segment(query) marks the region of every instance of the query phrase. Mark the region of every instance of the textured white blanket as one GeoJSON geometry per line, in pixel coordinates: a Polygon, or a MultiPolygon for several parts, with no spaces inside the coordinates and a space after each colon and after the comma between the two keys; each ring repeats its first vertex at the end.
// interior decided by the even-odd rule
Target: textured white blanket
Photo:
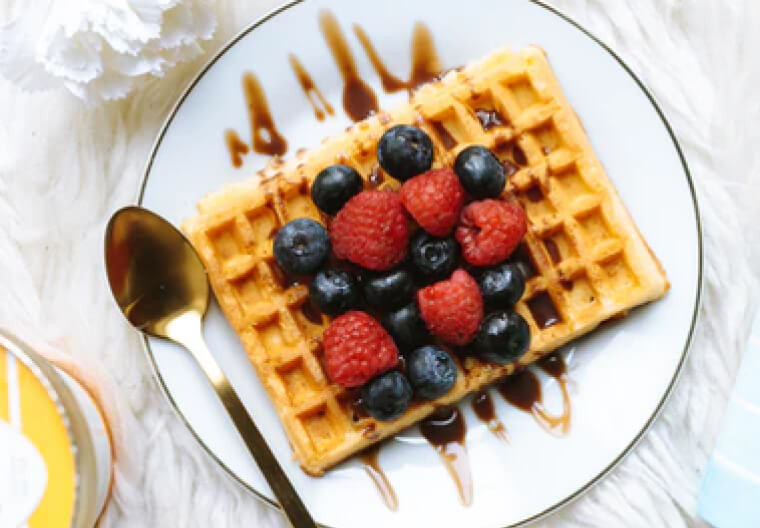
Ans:
{"type": "MultiPolygon", "coordinates": [[[[102,527],[190,527],[285,526],[276,512],[262,505],[224,474],[202,451],[167,404],[151,376],[137,340],[111,302],[102,266],[102,239],[105,222],[114,210],[132,200],[153,139],[179,92],[201,64],[200,60],[170,72],[125,101],[89,110],[67,93],[24,94],[10,84],[0,81],[0,323],[100,367],[100,375],[119,388],[103,395],[125,425],[116,435],[128,448],[119,463],[120,481],[102,527]]],[[[760,212],[760,96],[760,64],[756,55],[760,45],[760,3],[755,0],[557,0],[553,3],[578,19],[619,52],[652,90],[674,127],[688,158],[701,201],[705,232],[706,284],[701,322],[684,376],[658,422],[632,455],[585,497],[538,524],[548,527],[667,527],[702,526],[694,516],[696,493],[738,364],[753,302],[757,298],[760,212]]],[[[219,26],[215,40],[205,47],[211,52],[245,24],[274,6],[278,0],[219,0],[219,26]]],[[[12,7],[6,0],[0,6],[6,15],[12,7]]]]}

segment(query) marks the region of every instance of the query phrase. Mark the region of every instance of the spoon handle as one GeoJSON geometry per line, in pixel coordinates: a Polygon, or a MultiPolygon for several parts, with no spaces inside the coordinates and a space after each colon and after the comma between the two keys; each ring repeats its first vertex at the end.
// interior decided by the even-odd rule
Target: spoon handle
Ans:
{"type": "Polygon", "coordinates": [[[316,528],[317,525],[311,516],[240,399],[209,350],[201,333],[201,316],[194,312],[188,312],[171,323],[167,329],[170,338],[180,343],[190,351],[211,383],[246,445],[262,472],[293,528],[316,528]]]}

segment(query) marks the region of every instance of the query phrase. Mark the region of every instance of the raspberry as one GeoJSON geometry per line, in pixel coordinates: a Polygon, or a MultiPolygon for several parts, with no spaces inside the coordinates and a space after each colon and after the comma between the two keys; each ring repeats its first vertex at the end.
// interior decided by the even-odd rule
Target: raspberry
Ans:
{"type": "Polygon", "coordinates": [[[401,202],[397,194],[389,191],[364,191],[351,198],[337,214],[330,225],[330,235],[333,249],[337,257],[346,259],[365,268],[378,271],[388,269],[403,260],[406,254],[409,237],[408,221],[401,202]]]}
{"type": "Polygon", "coordinates": [[[515,249],[523,237],[527,229],[527,221],[522,207],[516,202],[507,202],[490,199],[471,203],[463,209],[460,218],[460,225],[456,228],[455,237],[461,246],[464,259],[469,263],[475,266],[488,266],[497,264],[505,260],[515,249]]]}
{"type": "Polygon", "coordinates": [[[334,319],[323,334],[324,360],[328,375],[333,382],[345,387],[355,387],[363,385],[372,378],[395,367],[398,362],[398,350],[391,337],[377,321],[365,312],[357,311],[350,311],[334,319]]]}
{"type": "Polygon", "coordinates": [[[447,342],[461,346],[470,342],[476,333],[483,317],[483,302],[477,282],[467,273],[461,269],[454,271],[450,279],[436,283],[418,291],[418,302],[422,317],[431,332],[447,342]]]}
{"type": "Polygon", "coordinates": [[[399,192],[400,198],[405,208],[423,229],[434,236],[442,237],[448,235],[455,226],[464,202],[465,193],[455,172],[449,168],[428,171],[413,178],[404,183],[399,192]]]}

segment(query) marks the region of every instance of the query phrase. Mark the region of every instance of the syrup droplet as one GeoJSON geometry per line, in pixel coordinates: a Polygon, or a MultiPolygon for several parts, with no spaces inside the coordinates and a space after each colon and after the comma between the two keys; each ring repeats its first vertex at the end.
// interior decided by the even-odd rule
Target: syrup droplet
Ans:
{"type": "Polygon", "coordinates": [[[542,292],[526,302],[537,325],[541,330],[562,322],[561,316],[557,310],[548,292],[542,292]]]}
{"type": "Polygon", "coordinates": [[[506,124],[506,121],[500,113],[493,109],[489,110],[485,109],[476,109],[475,112],[476,116],[480,122],[483,129],[487,131],[496,126],[502,126],[506,124]]]}
{"type": "Polygon", "coordinates": [[[316,85],[308,72],[295,55],[291,54],[289,57],[290,64],[306,97],[313,109],[315,117],[320,121],[325,120],[325,114],[334,115],[334,109],[324,97],[316,85]]]}
{"type": "Polygon", "coordinates": [[[319,21],[321,30],[343,79],[344,83],[343,95],[342,99],[344,108],[349,117],[356,122],[376,113],[379,109],[377,98],[373,90],[361,78],[353,55],[337,20],[333,13],[328,10],[322,10],[319,15],[319,21]]]}
{"type": "Polygon", "coordinates": [[[407,83],[392,74],[382,60],[365,30],[360,25],[356,24],[353,27],[354,32],[375,71],[380,78],[383,89],[387,93],[393,93],[407,88],[407,83]]]}
{"type": "MultiPolygon", "coordinates": [[[[545,409],[540,382],[535,373],[528,369],[524,369],[502,380],[497,386],[498,391],[507,402],[524,411],[531,413],[538,424],[545,430],[554,436],[563,437],[569,433],[571,426],[571,402],[567,384],[567,376],[563,374],[556,378],[559,383],[563,401],[563,412],[556,416],[549,414],[545,409]]],[[[548,367],[552,373],[559,368],[553,365],[548,367]]]]}
{"type": "Polygon", "coordinates": [[[527,158],[524,152],[520,146],[516,143],[514,143],[512,151],[513,149],[512,156],[514,161],[519,165],[523,166],[527,165],[527,158]]]}
{"type": "Polygon", "coordinates": [[[558,380],[567,374],[567,366],[562,356],[556,352],[543,357],[536,362],[537,366],[552,377],[558,380]]]}
{"type": "Polygon", "coordinates": [[[540,201],[544,198],[544,194],[538,184],[534,184],[525,191],[525,194],[530,201],[535,203],[540,201]]]}
{"type": "Polygon", "coordinates": [[[537,272],[528,248],[524,243],[521,243],[510,258],[510,261],[516,264],[520,269],[525,279],[525,281],[537,275],[537,272]]]}
{"type": "Polygon", "coordinates": [[[438,79],[443,71],[443,68],[437,54],[433,38],[429,28],[420,22],[417,22],[414,28],[412,40],[412,69],[407,87],[410,92],[424,84],[438,79]]]}
{"type": "Polygon", "coordinates": [[[433,38],[429,28],[421,22],[417,22],[414,27],[411,44],[411,70],[407,82],[392,74],[381,58],[371,41],[366,31],[360,25],[354,25],[353,29],[375,71],[380,79],[383,88],[386,93],[392,93],[406,89],[410,94],[422,85],[439,79],[443,69],[437,54],[433,38]]]}
{"type": "Polygon", "coordinates": [[[519,170],[517,166],[509,160],[507,159],[506,159],[502,161],[502,165],[504,166],[505,172],[506,177],[508,178],[514,175],[519,170]]]}
{"type": "Polygon", "coordinates": [[[364,407],[362,398],[361,397],[361,393],[359,389],[355,389],[355,393],[352,395],[350,405],[352,412],[352,417],[355,422],[369,417],[369,415],[364,407]]]}
{"type": "Polygon", "coordinates": [[[560,251],[555,241],[548,238],[544,240],[544,244],[552,260],[555,264],[559,263],[562,259],[560,251]]]}
{"type": "Polygon", "coordinates": [[[287,150],[288,144],[284,137],[278,132],[268,105],[265,93],[257,77],[252,72],[246,72],[243,77],[242,83],[248,111],[253,148],[256,152],[271,155],[283,155],[287,150]]]}
{"type": "Polygon", "coordinates": [[[502,397],[510,404],[526,412],[530,412],[534,406],[541,400],[541,387],[538,379],[533,372],[527,369],[522,369],[509,376],[497,384],[497,388],[502,397]]]}
{"type": "Polygon", "coordinates": [[[471,506],[473,495],[473,488],[471,472],[465,443],[466,425],[459,409],[454,407],[440,409],[420,423],[421,433],[436,450],[456,485],[462,505],[471,506]]]}
{"type": "Polygon", "coordinates": [[[238,168],[242,166],[242,155],[247,154],[250,150],[247,144],[241,140],[237,133],[231,129],[226,130],[224,135],[225,141],[230,157],[232,163],[235,168],[238,168]]]}
{"type": "Polygon", "coordinates": [[[449,132],[441,122],[437,121],[429,121],[430,125],[446,150],[450,150],[457,145],[457,141],[449,132]]]}
{"type": "Polygon", "coordinates": [[[496,414],[493,401],[490,395],[487,391],[480,391],[474,394],[471,405],[477,417],[488,426],[489,430],[498,438],[503,441],[508,443],[509,439],[506,429],[503,424],[498,418],[496,414]]]}
{"type": "Polygon", "coordinates": [[[380,446],[374,446],[365,451],[360,458],[366,472],[373,482],[389,510],[394,511],[398,511],[398,500],[397,495],[389,480],[379,464],[379,458],[380,446]]]}

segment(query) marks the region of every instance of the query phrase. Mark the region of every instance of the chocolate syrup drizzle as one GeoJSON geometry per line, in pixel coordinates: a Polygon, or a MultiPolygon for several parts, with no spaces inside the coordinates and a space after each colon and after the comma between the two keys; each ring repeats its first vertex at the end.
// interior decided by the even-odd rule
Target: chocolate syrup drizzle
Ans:
{"type": "Polygon", "coordinates": [[[546,411],[544,404],[540,381],[533,371],[526,369],[520,371],[506,378],[497,384],[497,389],[507,402],[524,411],[531,413],[538,424],[552,435],[562,437],[568,435],[571,427],[571,402],[568,387],[568,378],[565,362],[559,354],[551,354],[538,361],[536,365],[558,382],[562,394],[563,404],[563,412],[559,415],[552,415],[546,411]]]}
{"type": "Polygon", "coordinates": [[[461,503],[465,506],[470,506],[473,498],[473,488],[472,477],[465,443],[466,431],[466,425],[462,414],[457,407],[441,408],[420,423],[420,429],[422,434],[435,449],[456,485],[461,503]]]}
{"type": "MultiPolygon", "coordinates": [[[[567,366],[561,354],[553,353],[537,361],[535,365],[558,382],[563,397],[563,412],[559,415],[548,414],[544,406],[540,380],[531,369],[523,369],[499,382],[496,387],[504,399],[515,407],[531,414],[541,427],[554,436],[563,437],[570,433],[571,421],[571,403],[568,388],[567,366]]],[[[456,406],[441,408],[420,423],[420,430],[423,436],[437,452],[456,485],[462,505],[470,506],[473,498],[473,483],[466,447],[466,424],[460,410],[456,406]]],[[[364,453],[360,459],[389,509],[396,511],[398,504],[398,498],[378,462],[379,447],[375,446],[364,453]]],[[[506,429],[496,414],[493,401],[488,392],[484,390],[474,394],[470,404],[477,417],[486,424],[494,435],[506,443],[510,443],[506,429]]]]}
{"type": "Polygon", "coordinates": [[[365,471],[375,485],[384,502],[388,509],[394,512],[398,510],[398,498],[396,493],[389,480],[379,464],[379,458],[380,446],[376,445],[368,449],[361,455],[360,460],[363,465],[365,471]]]}
{"type": "Polygon", "coordinates": [[[471,402],[472,409],[481,422],[486,424],[491,432],[498,438],[506,443],[509,443],[509,437],[505,427],[496,414],[493,400],[486,390],[475,393],[471,402]]]}
{"type": "MultiPolygon", "coordinates": [[[[242,78],[242,85],[246,103],[250,127],[252,149],[256,152],[272,156],[277,155],[282,155],[287,151],[288,142],[279,132],[274,122],[263,87],[257,77],[251,72],[246,72],[242,78]]],[[[242,166],[242,154],[247,154],[250,150],[234,130],[229,129],[225,131],[225,141],[233,166],[237,168],[242,166]]]]}
{"type": "Polygon", "coordinates": [[[241,140],[236,131],[228,128],[225,132],[225,143],[228,149],[232,163],[235,168],[238,168],[242,166],[242,155],[247,154],[250,150],[247,144],[241,140]]]}
{"type": "Polygon", "coordinates": [[[411,44],[411,69],[408,80],[404,81],[392,74],[382,60],[365,30],[356,23],[353,27],[354,31],[381,82],[383,88],[386,93],[392,93],[407,89],[410,94],[423,84],[436,80],[443,70],[435,48],[433,37],[428,27],[421,22],[417,22],[414,27],[411,44]]]}
{"type": "Polygon", "coordinates": [[[337,20],[333,13],[324,9],[319,13],[319,23],[322,33],[340,73],[344,83],[342,101],[344,109],[350,118],[355,122],[363,119],[378,112],[379,108],[376,94],[368,84],[361,78],[353,55],[337,20]]]}
{"type": "MultiPolygon", "coordinates": [[[[412,66],[408,80],[403,80],[392,74],[381,58],[365,30],[355,23],[353,29],[381,82],[383,89],[387,94],[406,89],[411,97],[412,92],[422,85],[440,78],[445,72],[438,57],[431,32],[423,23],[417,22],[414,27],[410,48],[412,66]]],[[[343,80],[342,106],[347,114],[355,123],[379,112],[377,96],[371,87],[361,78],[354,55],[334,14],[324,8],[319,15],[320,28],[343,80]]],[[[277,130],[262,87],[255,75],[249,72],[243,76],[243,87],[246,100],[251,131],[252,150],[258,153],[270,155],[282,155],[287,151],[288,142],[277,130]]],[[[310,104],[317,120],[322,121],[329,115],[334,115],[334,108],[323,95],[307,70],[294,54],[289,54],[289,63],[303,92],[310,104]]],[[[243,158],[250,150],[234,130],[228,129],[225,133],[225,142],[233,167],[242,167],[243,158]]],[[[441,133],[444,137],[443,141],[452,146],[457,144],[444,129],[441,133]]]]}
{"type": "Polygon", "coordinates": [[[284,137],[277,130],[269,107],[265,93],[258,78],[250,71],[243,75],[243,88],[248,110],[253,148],[256,152],[271,155],[283,155],[287,150],[288,144],[284,137]]]}
{"type": "Polygon", "coordinates": [[[326,100],[308,72],[298,59],[294,54],[289,54],[289,60],[290,64],[307,99],[312,107],[315,116],[318,121],[324,121],[326,113],[331,116],[335,114],[332,105],[326,100]]]}

